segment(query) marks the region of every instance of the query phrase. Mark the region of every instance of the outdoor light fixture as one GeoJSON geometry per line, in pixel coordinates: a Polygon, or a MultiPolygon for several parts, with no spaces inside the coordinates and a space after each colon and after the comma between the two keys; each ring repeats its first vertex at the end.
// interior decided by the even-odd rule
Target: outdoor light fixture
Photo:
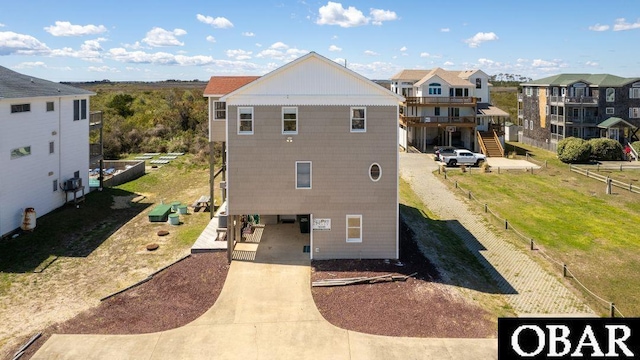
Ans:
{"type": "Polygon", "coordinates": [[[293,141],[292,137],[288,136],[290,137],[287,137],[286,142],[290,143],[294,142],[293,141]]]}

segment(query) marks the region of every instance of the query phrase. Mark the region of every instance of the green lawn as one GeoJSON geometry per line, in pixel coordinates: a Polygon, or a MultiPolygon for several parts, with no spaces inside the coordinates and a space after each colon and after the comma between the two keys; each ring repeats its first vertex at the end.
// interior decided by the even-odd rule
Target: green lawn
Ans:
{"type": "MultiPolygon", "coordinates": [[[[554,153],[520,144],[510,144],[506,151],[531,152],[536,162],[545,163],[549,166],[531,174],[523,171],[506,171],[485,173],[448,171],[448,183],[451,187],[456,180],[464,192],[458,191],[462,197],[470,192],[481,203],[476,203],[478,211],[482,211],[484,203],[502,219],[507,219],[509,224],[537,244],[554,258],[568,265],[570,271],[589,289],[604,299],[614,302],[620,311],[627,317],[640,315],[640,258],[640,242],[638,234],[640,227],[640,196],[621,189],[614,188],[612,196],[605,193],[605,184],[570,171],[569,166],[558,161],[554,153]]],[[[608,171],[603,174],[628,182],[638,181],[640,171],[608,171]]],[[[607,305],[588,296],[593,309],[602,314],[608,314],[607,305]]],[[[528,244],[524,240],[520,242],[525,249],[528,244]]],[[[496,225],[505,223],[493,220],[496,225]]]]}

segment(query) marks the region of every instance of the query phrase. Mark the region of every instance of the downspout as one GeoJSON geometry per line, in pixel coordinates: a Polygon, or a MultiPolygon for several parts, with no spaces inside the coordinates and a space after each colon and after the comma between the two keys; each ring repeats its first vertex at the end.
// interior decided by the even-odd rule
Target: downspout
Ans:
{"type": "MultiPolygon", "coordinates": [[[[57,133],[58,145],[57,149],[58,151],[58,169],[57,173],[58,181],[58,188],[62,184],[61,179],[61,165],[62,159],[61,161],[62,151],[62,145],[61,136],[62,138],[61,129],[62,131],[61,122],[61,115],[62,109],[61,105],[62,101],[60,96],[58,99],[58,116],[59,120],[57,133]]],[[[66,202],[66,192],[65,194],[65,204],[66,202]]]]}

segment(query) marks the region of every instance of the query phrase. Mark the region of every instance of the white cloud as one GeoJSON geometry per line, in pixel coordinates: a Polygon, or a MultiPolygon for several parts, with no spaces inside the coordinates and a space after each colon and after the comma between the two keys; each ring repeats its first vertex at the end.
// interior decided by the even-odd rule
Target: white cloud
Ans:
{"type": "Polygon", "coordinates": [[[205,65],[210,65],[216,62],[212,57],[199,55],[195,56],[176,55],[164,52],[149,53],[142,51],[134,51],[130,52],[123,48],[113,48],[108,51],[108,57],[114,60],[127,63],[138,63],[160,65],[200,66],[205,65]]]}
{"type": "Polygon", "coordinates": [[[15,33],[15,32],[7,31],[9,32],[0,32],[0,55],[6,55],[13,54],[24,55],[47,54],[51,51],[46,45],[47,44],[41,42],[34,37],[29,35],[15,33]]]}
{"type": "Polygon", "coordinates": [[[252,51],[246,51],[244,50],[238,49],[236,50],[227,50],[226,53],[227,56],[236,60],[244,60],[251,59],[252,57],[252,51]]]}
{"type": "Polygon", "coordinates": [[[375,9],[370,9],[370,13],[373,25],[382,25],[383,20],[384,21],[393,21],[398,19],[397,14],[394,12],[389,10],[375,9]]]}
{"type": "Polygon", "coordinates": [[[333,61],[343,66],[345,66],[346,62],[346,59],[342,58],[337,58],[333,59],[333,61]]]}
{"type": "Polygon", "coordinates": [[[366,50],[365,52],[364,50],[364,54],[368,56],[375,56],[379,55],[379,54],[375,52],[370,50],[366,50]]]}
{"type": "Polygon", "coordinates": [[[430,57],[430,54],[427,52],[422,52],[421,54],[420,52],[420,57],[422,58],[426,58],[430,57]]]}
{"type": "Polygon", "coordinates": [[[599,66],[599,63],[597,62],[591,61],[587,61],[585,64],[586,66],[595,67],[599,66]]]}
{"type": "Polygon", "coordinates": [[[329,51],[334,52],[338,52],[342,51],[342,48],[339,47],[335,45],[332,45],[329,47],[329,51]]]}
{"type": "Polygon", "coordinates": [[[442,64],[445,66],[451,66],[455,65],[454,63],[450,61],[447,61],[442,64]]]}
{"type": "Polygon", "coordinates": [[[200,15],[202,14],[197,14],[196,18],[199,21],[212,26],[215,28],[223,28],[221,29],[231,28],[234,26],[229,20],[223,17],[218,17],[214,18],[210,16],[200,15]]]}
{"type": "Polygon", "coordinates": [[[98,72],[103,73],[110,72],[117,73],[121,71],[119,69],[107,66],[104,66],[98,67],[91,66],[87,69],[91,72],[98,72]]]}
{"type": "Polygon", "coordinates": [[[554,67],[558,67],[558,65],[556,62],[552,61],[547,61],[540,59],[534,59],[531,65],[531,66],[536,67],[549,68],[554,67]]]}
{"type": "Polygon", "coordinates": [[[256,43],[255,46],[258,47],[262,47],[262,44],[260,43],[256,43]]]}
{"type": "Polygon", "coordinates": [[[638,20],[634,23],[627,23],[625,19],[623,18],[619,18],[615,20],[615,23],[613,27],[613,31],[622,31],[626,30],[639,29],[640,27],[640,19],[638,20]]]}
{"type": "Polygon", "coordinates": [[[400,51],[403,52],[407,51],[407,47],[405,46],[404,46],[400,48],[400,51]]]}
{"type": "Polygon", "coordinates": [[[320,25],[337,25],[345,28],[366,25],[369,20],[361,11],[352,6],[348,7],[347,9],[343,8],[342,4],[329,1],[327,5],[319,7],[319,16],[316,23],[320,25]]]}
{"type": "Polygon", "coordinates": [[[466,43],[472,48],[476,48],[482,43],[488,41],[493,41],[498,40],[498,36],[495,33],[491,32],[486,33],[482,32],[479,32],[471,38],[465,40],[465,44],[466,43]]]}
{"type": "Polygon", "coordinates": [[[256,35],[252,32],[244,32],[243,31],[242,36],[249,37],[253,37],[256,35]]]}
{"type": "Polygon", "coordinates": [[[153,47],[176,46],[182,46],[185,44],[177,39],[177,36],[182,36],[187,34],[186,30],[178,29],[174,29],[173,31],[169,31],[159,27],[155,27],[148,32],[146,37],[141,41],[153,47]]]}
{"type": "Polygon", "coordinates": [[[608,30],[610,28],[609,25],[604,25],[596,24],[592,26],[589,26],[588,29],[590,30],[599,32],[608,30]]]}
{"type": "Polygon", "coordinates": [[[443,32],[450,32],[450,28],[441,28],[440,31],[443,32]]]}
{"type": "Polygon", "coordinates": [[[3,27],[5,27],[5,24],[1,23],[0,24],[0,28],[3,27]]]}
{"type": "Polygon", "coordinates": [[[291,48],[287,45],[281,42],[276,42],[267,49],[260,52],[255,56],[258,58],[268,58],[281,61],[288,62],[294,60],[299,57],[308,53],[308,51],[295,48],[291,48]]]}
{"type": "Polygon", "coordinates": [[[331,39],[334,40],[338,39],[338,36],[337,35],[333,35],[331,39]]]}
{"type": "Polygon", "coordinates": [[[69,22],[65,21],[56,21],[55,25],[46,27],[43,29],[48,32],[54,36],[76,36],[93,35],[102,33],[107,31],[106,27],[102,25],[83,25],[74,25],[69,22]]]}
{"type": "Polygon", "coordinates": [[[48,68],[44,62],[40,61],[35,61],[37,62],[24,62],[17,65],[12,68],[16,69],[20,69],[37,68],[48,68]]]}
{"type": "Polygon", "coordinates": [[[288,49],[289,47],[289,46],[281,42],[276,42],[269,47],[272,49],[281,50],[288,49]]]}
{"type": "Polygon", "coordinates": [[[482,65],[483,66],[490,66],[495,64],[495,61],[494,61],[490,59],[483,58],[479,58],[481,59],[478,59],[478,63],[482,65]]]}
{"type": "Polygon", "coordinates": [[[133,44],[123,44],[124,47],[128,49],[136,50],[143,49],[146,47],[143,45],[138,41],[137,41],[133,44]]]}
{"type": "Polygon", "coordinates": [[[347,63],[347,67],[352,70],[370,79],[388,79],[394,74],[403,69],[399,66],[393,63],[377,62],[373,62],[368,64],[354,63],[347,63]]]}
{"type": "Polygon", "coordinates": [[[530,61],[527,59],[519,58],[515,61],[517,61],[517,63],[526,63],[530,61]]]}
{"type": "Polygon", "coordinates": [[[206,37],[206,39],[208,42],[215,43],[216,41],[215,37],[214,37],[210,35],[206,37]]]}

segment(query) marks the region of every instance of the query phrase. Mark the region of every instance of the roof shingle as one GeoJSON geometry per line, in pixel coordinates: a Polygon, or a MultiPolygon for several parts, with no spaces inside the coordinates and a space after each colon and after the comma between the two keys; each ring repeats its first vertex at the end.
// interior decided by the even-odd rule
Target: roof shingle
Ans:
{"type": "Polygon", "coordinates": [[[204,96],[222,96],[228,94],[253,81],[261,77],[259,76],[212,76],[209,81],[204,91],[204,96]]]}
{"type": "Polygon", "coordinates": [[[5,98],[22,98],[41,97],[60,96],[83,95],[94,95],[93,92],[68,85],[33,77],[19,73],[2,66],[0,66],[0,99],[5,98]]]}

